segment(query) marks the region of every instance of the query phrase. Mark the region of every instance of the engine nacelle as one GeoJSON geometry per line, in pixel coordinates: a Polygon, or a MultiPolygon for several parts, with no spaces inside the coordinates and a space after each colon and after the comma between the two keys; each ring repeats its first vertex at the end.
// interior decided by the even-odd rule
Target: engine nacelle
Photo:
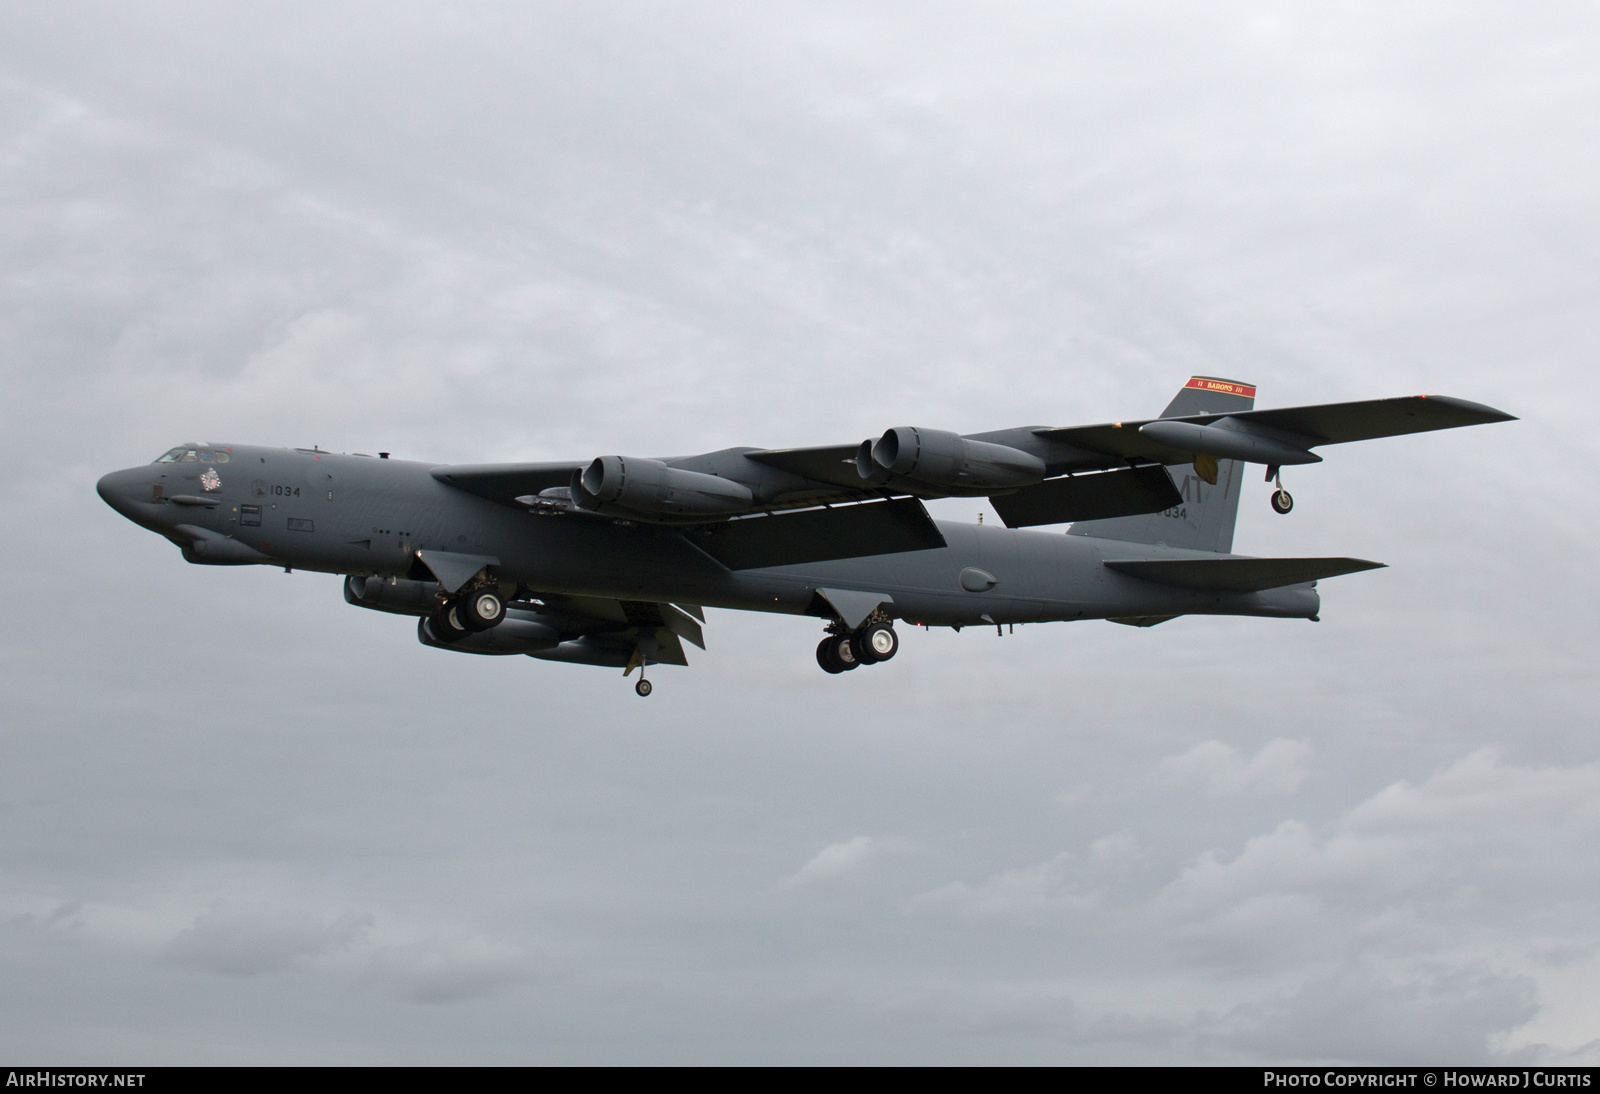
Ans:
{"type": "Polygon", "coordinates": [[[571,492],[573,502],[581,508],[593,511],[625,510],[634,513],[674,517],[713,516],[743,512],[752,507],[753,493],[746,485],[717,476],[673,468],[660,461],[630,457],[604,456],[595,459],[588,467],[574,475],[571,492]]]}
{"type": "Polygon", "coordinates": [[[633,649],[611,644],[598,643],[588,638],[581,638],[571,641],[563,642],[552,648],[531,652],[530,656],[543,660],[604,667],[619,668],[627,666],[633,655],[633,649]]]}
{"type": "Polygon", "coordinates": [[[473,633],[450,643],[441,642],[434,636],[431,618],[425,617],[418,622],[418,639],[423,645],[467,653],[494,656],[504,656],[535,653],[551,649],[561,644],[561,633],[553,626],[542,620],[538,613],[516,608],[508,608],[504,619],[491,629],[473,633]]]}
{"type": "Polygon", "coordinates": [[[436,607],[444,589],[436,582],[426,582],[407,579],[349,576],[344,581],[344,597],[348,603],[365,608],[397,614],[417,616],[428,614],[436,607]]]}
{"type": "Polygon", "coordinates": [[[955,432],[898,426],[887,431],[874,442],[863,442],[855,461],[860,477],[880,485],[895,476],[938,487],[965,489],[1013,489],[1042,482],[1047,470],[1043,460],[1017,448],[964,438],[955,432]]]}

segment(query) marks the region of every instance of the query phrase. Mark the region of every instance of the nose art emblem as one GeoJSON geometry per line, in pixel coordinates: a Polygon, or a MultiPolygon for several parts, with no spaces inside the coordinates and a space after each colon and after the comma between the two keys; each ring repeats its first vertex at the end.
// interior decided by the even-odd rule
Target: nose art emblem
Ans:
{"type": "Polygon", "coordinates": [[[214,469],[208,468],[200,475],[199,480],[204,490],[208,492],[218,490],[222,486],[220,478],[214,469]]]}

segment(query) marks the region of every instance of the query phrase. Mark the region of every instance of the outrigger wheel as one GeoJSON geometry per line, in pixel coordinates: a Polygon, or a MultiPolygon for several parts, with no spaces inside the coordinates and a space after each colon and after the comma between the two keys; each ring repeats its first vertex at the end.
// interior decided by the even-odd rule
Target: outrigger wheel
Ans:
{"type": "Polygon", "coordinates": [[[1268,470],[1267,479],[1274,483],[1275,490],[1270,499],[1273,510],[1280,515],[1286,515],[1293,509],[1293,498],[1283,487],[1278,466],[1270,466],[1268,470]]]}
{"type": "Polygon", "coordinates": [[[636,682],[635,687],[636,694],[642,697],[647,697],[651,694],[653,687],[649,681],[641,677],[641,679],[636,682]]]}

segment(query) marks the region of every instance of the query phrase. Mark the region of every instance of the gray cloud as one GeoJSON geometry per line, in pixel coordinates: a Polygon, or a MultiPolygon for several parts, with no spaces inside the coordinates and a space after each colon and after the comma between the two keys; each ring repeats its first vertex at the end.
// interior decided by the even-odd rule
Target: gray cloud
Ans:
{"type": "Polygon", "coordinates": [[[373,924],[371,915],[347,914],[328,922],[310,913],[261,905],[243,906],[221,904],[199,914],[191,926],[171,938],[160,950],[161,962],[224,975],[250,976],[283,971],[310,959],[343,950],[360,939],[373,924]]]}
{"type": "MultiPolygon", "coordinates": [[[[1360,5],[1314,12],[1267,4],[677,6],[118,5],[13,6],[0,15],[0,438],[12,625],[0,638],[0,868],[5,879],[0,1040],[13,1056],[52,1061],[721,1062],[1094,1062],[1452,1057],[1593,1060],[1596,1041],[1594,603],[1594,262],[1598,19],[1586,6],[1360,5]],[[967,430],[1155,413],[1191,371],[1258,382],[1263,406],[1432,391],[1506,405],[1522,424],[1344,447],[1292,477],[1296,514],[1270,516],[1263,483],[1244,499],[1237,544],[1249,554],[1359,554],[1391,569],[1324,582],[1321,624],[1187,618],[1142,631],[1096,624],[910,635],[894,664],[833,680],[810,663],[814,622],[711,612],[708,650],[641,705],[615,673],[439,655],[394,619],[348,609],[331,577],[190,567],[93,497],[94,478],[189,438],[299,444],[467,461],[854,441],[901,421],[967,430]],[[311,911],[368,908],[374,925],[311,911]]],[[[939,516],[975,520],[980,503],[947,503],[939,516]]]]}
{"type": "Polygon", "coordinates": [[[476,940],[449,942],[435,938],[412,944],[379,948],[368,959],[364,980],[401,1000],[414,1003],[441,1004],[492,996],[535,978],[539,970],[526,954],[515,948],[476,940]]]}

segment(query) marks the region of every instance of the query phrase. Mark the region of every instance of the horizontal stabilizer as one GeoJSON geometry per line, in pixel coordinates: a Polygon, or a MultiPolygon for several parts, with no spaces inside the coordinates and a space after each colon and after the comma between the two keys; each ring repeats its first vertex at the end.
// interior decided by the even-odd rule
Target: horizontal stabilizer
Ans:
{"type": "Polygon", "coordinates": [[[1007,527],[1016,528],[1136,515],[1161,511],[1180,504],[1183,500],[1167,471],[1162,466],[1144,466],[1050,480],[1003,495],[991,496],[989,500],[1007,527]]]}
{"type": "Polygon", "coordinates": [[[716,524],[698,526],[684,531],[686,539],[731,570],[740,570],[795,565],[945,547],[945,541],[919,500],[903,498],[766,516],[739,518],[716,524]]]}
{"type": "Polygon", "coordinates": [[[1103,563],[1108,568],[1143,580],[1190,589],[1224,592],[1254,592],[1384,567],[1382,563],[1350,558],[1247,558],[1226,557],[1211,559],[1108,560],[1103,563]]]}

